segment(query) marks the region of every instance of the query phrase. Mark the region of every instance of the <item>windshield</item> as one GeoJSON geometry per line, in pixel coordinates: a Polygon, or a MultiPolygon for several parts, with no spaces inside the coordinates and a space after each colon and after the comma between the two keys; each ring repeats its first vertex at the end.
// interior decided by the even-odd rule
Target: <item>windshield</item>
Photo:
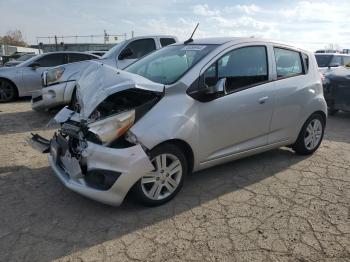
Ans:
{"type": "Polygon", "coordinates": [[[332,65],[341,65],[341,56],[337,55],[317,55],[315,56],[317,61],[318,67],[328,67],[332,65]]]}
{"type": "Polygon", "coordinates": [[[117,48],[119,48],[120,43],[118,44],[117,44],[104,54],[101,58],[102,59],[110,57],[114,52],[117,48]]]}
{"type": "Polygon", "coordinates": [[[163,48],[150,54],[127,67],[125,70],[126,71],[140,75],[154,82],[165,84],[171,84],[175,82],[200,60],[218,46],[216,45],[171,45],[163,48]]]}
{"type": "Polygon", "coordinates": [[[333,55],[316,55],[316,59],[317,61],[318,67],[327,67],[329,66],[332,59],[333,55]]]}

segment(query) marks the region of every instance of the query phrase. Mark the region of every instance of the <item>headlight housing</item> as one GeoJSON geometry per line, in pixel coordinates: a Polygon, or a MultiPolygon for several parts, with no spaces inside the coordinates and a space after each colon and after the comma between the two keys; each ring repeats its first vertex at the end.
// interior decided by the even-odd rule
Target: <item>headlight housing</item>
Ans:
{"type": "Polygon", "coordinates": [[[98,136],[101,141],[103,145],[108,145],[116,139],[120,137],[128,131],[135,121],[135,110],[130,110],[98,121],[88,124],[89,131],[93,133],[98,136]]]}
{"type": "Polygon", "coordinates": [[[56,82],[60,79],[64,72],[65,68],[62,66],[54,68],[48,70],[44,75],[44,82],[46,86],[48,86],[56,82]]]}

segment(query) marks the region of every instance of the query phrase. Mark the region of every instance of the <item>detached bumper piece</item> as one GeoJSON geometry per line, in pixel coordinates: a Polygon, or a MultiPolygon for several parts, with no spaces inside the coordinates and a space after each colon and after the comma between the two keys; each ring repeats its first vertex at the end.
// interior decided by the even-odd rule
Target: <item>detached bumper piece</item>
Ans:
{"type": "Polygon", "coordinates": [[[33,136],[26,139],[26,140],[29,145],[36,150],[42,153],[49,153],[50,149],[50,140],[48,140],[44,138],[37,134],[30,134],[33,136]]]}

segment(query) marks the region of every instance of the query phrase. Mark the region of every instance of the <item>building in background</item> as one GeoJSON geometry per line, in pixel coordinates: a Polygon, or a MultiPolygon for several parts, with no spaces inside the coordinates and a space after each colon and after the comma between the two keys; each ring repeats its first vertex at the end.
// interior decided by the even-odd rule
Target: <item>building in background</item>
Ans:
{"type": "Polygon", "coordinates": [[[20,54],[29,53],[40,54],[41,52],[41,50],[37,48],[29,47],[24,47],[8,45],[0,45],[0,56],[11,56],[15,54],[20,54]]]}
{"type": "Polygon", "coordinates": [[[44,53],[50,52],[61,51],[79,51],[83,52],[88,51],[107,51],[115,45],[113,42],[113,44],[95,43],[61,43],[57,44],[53,43],[47,44],[40,43],[37,45],[31,45],[32,48],[37,48],[43,50],[44,53]]]}

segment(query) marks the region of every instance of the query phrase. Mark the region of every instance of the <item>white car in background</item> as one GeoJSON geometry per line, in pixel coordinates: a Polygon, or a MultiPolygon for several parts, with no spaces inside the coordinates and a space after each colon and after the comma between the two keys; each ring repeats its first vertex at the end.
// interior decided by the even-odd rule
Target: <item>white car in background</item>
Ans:
{"type": "MultiPolygon", "coordinates": [[[[43,88],[32,94],[32,109],[39,111],[70,104],[73,108],[76,101],[75,89],[76,91],[76,80],[78,80],[82,71],[87,68],[90,64],[89,62],[60,66],[47,70],[43,75],[43,88]]],[[[124,69],[129,65],[147,54],[163,47],[177,42],[177,38],[173,36],[161,35],[154,36],[142,36],[129,39],[118,44],[101,57],[99,61],[104,64],[120,69],[124,69]]]]}
{"type": "Polygon", "coordinates": [[[0,67],[0,102],[7,102],[15,100],[18,97],[30,96],[33,91],[40,89],[42,85],[41,81],[42,81],[41,77],[43,72],[51,67],[54,67],[59,65],[81,61],[85,60],[98,59],[99,57],[95,55],[78,52],[65,51],[63,52],[55,52],[38,55],[27,60],[13,67],[0,67]]]}

